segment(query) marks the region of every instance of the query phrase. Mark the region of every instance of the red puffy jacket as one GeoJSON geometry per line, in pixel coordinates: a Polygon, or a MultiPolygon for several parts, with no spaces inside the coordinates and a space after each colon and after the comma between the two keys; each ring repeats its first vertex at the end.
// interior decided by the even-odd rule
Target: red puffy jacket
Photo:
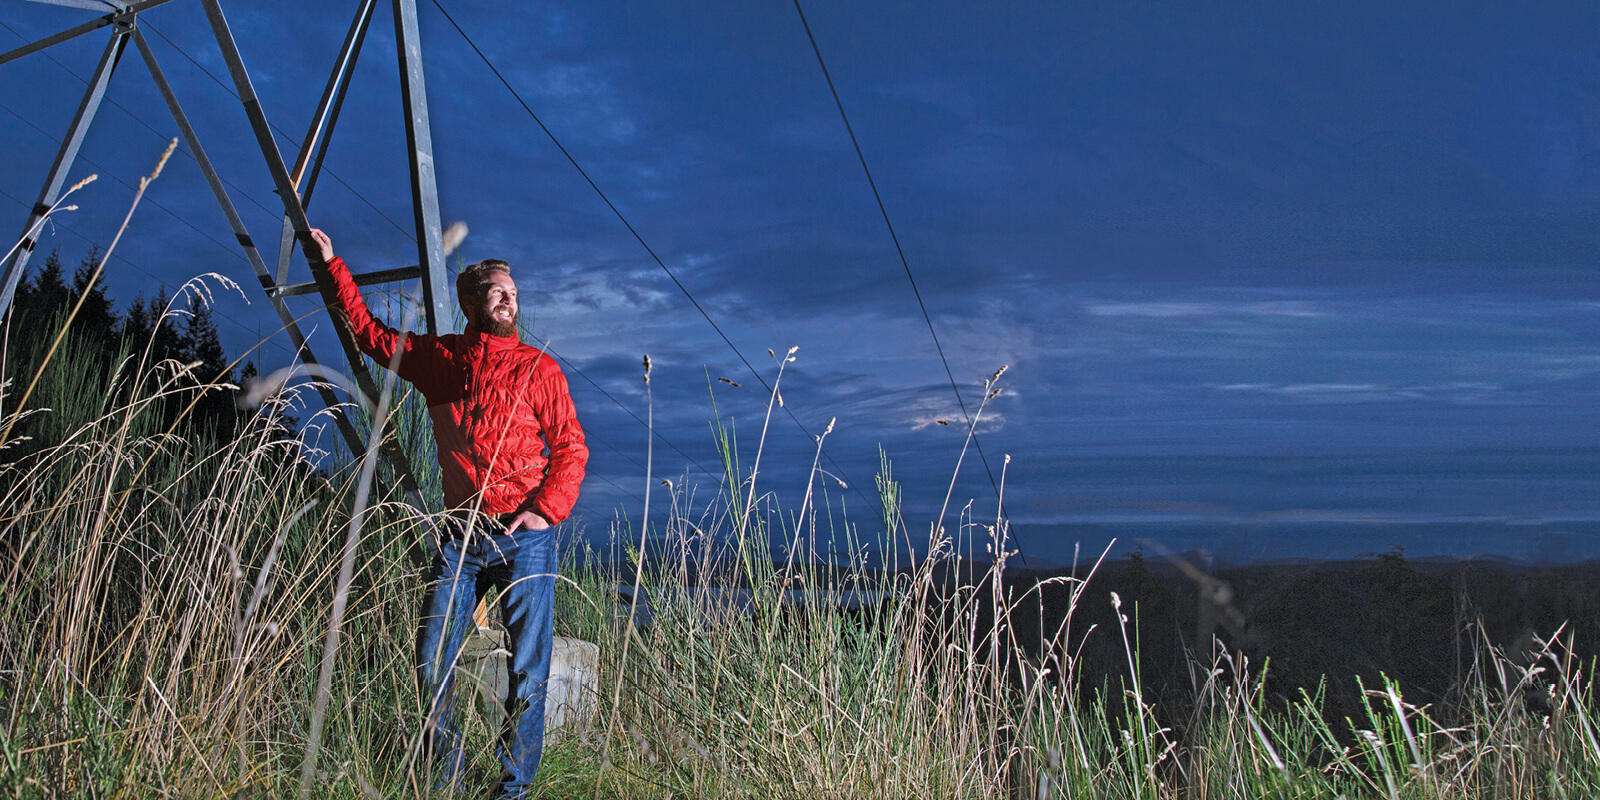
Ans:
{"type": "MultiPolygon", "coordinates": [[[[418,388],[426,398],[437,444],[445,504],[453,510],[476,507],[484,513],[495,514],[533,510],[554,525],[568,517],[576,501],[589,454],[564,377],[553,358],[515,338],[488,335],[469,325],[464,333],[439,336],[410,334],[397,373],[418,388]]],[[[392,359],[399,333],[373,319],[341,258],[335,257],[327,264],[358,349],[386,367],[392,359]]]]}

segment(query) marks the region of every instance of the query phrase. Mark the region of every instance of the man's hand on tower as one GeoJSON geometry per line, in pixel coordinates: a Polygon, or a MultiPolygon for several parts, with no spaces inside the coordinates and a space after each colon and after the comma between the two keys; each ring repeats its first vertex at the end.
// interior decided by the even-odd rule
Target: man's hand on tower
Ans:
{"type": "Polygon", "coordinates": [[[334,256],[334,252],[331,240],[322,230],[315,228],[311,228],[308,233],[312,239],[319,247],[321,260],[325,264],[329,263],[334,256]]]}
{"type": "Polygon", "coordinates": [[[505,532],[508,535],[518,530],[524,529],[534,531],[543,530],[551,527],[550,522],[533,510],[528,510],[516,514],[507,525],[505,532]]]}

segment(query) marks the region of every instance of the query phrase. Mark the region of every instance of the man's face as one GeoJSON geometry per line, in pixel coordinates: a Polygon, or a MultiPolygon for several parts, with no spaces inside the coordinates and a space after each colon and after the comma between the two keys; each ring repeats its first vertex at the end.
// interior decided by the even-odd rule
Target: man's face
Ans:
{"type": "Polygon", "coordinates": [[[481,331],[497,336],[513,337],[517,335],[516,321],[518,316],[517,291],[514,281],[507,273],[499,271],[487,272],[471,297],[462,299],[463,310],[469,322],[481,331]]]}

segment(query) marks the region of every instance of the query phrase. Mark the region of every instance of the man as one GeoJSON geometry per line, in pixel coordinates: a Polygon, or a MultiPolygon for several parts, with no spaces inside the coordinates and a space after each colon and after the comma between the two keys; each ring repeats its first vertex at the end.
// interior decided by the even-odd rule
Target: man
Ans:
{"type": "MultiPolygon", "coordinates": [[[[564,377],[552,358],[517,339],[517,289],[505,261],[485,260],[461,269],[456,282],[457,298],[468,325],[461,335],[406,335],[396,374],[415,385],[426,398],[435,436],[445,504],[457,522],[452,535],[442,536],[430,567],[417,644],[418,681],[427,710],[423,742],[431,759],[443,759],[442,786],[456,782],[463,762],[460,732],[454,713],[454,666],[477,604],[490,586],[497,587],[508,635],[510,690],[499,752],[505,771],[498,789],[505,798],[523,796],[538,769],[542,751],[546,697],[553,642],[553,594],[557,564],[552,527],[567,518],[577,498],[589,454],[564,377]]],[[[359,349],[383,365],[389,365],[402,341],[400,333],[372,319],[348,270],[324,232],[309,231],[336,286],[340,310],[359,349]]]]}

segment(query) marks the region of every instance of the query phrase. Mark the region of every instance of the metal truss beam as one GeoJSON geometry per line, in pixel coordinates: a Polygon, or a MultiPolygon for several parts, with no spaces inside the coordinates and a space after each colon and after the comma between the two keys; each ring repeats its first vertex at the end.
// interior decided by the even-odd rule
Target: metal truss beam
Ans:
{"type": "MultiPolygon", "coordinates": [[[[4,53],[0,55],[0,65],[8,62],[104,27],[112,25],[131,24],[137,14],[145,10],[170,2],[172,0],[143,0],[93,20],[4,53]]],[[[53,3],[86,8],[91,7],[75,3],[53,3]]],[[[93,7],[93,10],[105,10],[106,6],[93,7]]]]}
{"type": "MultiPolygon", "coordinates": [[[[356,286],[364,286],[396,282],[422,277],[423,273],[420,266],[410,266],[351,275],[356,286]]],[[[268,290],[269,296],[280,297],[298,296],[319,292],[319,286],[314,282],[293,284],[278,284],[268,290]]]]}
{"type": "Polygon", "coordinates": [[[424,273],[423,288],[428,334],[441,334],[443,323],[451,318],[450,292],[447,283],[434,166],[434,162],[415,0],[394,0],[394,17],[409,154],[413,206],[421,266],[424,273]]]}
{"type": "MultiPolygon", "coordinates": [[[[330,309],[338,306],[336,290],[331,277],[321,263],[309,234],[310,224],[286,165],[282,157],[218,0],[202,0],[212,30],[235,84],[238,95],[284,206],[326,304],[330,309]]],[[[375,405],[378,395],[375,383],[348,330],[342,325],[334,324],[334,329],[346,353],[357,388],[375,405]]],[[[392,438],[383,437],[381,446],[391,465],[400,474],[404,490],[416,496],[417,487],[408,457],[392,438]]]]}
{"type": "MultiPolygon", "coordinates": [[[[292,170],[284,162],[218,0],[200,0],[284,209],[284,228],[275,275],[247,231],[218,174],[146,40],[136,28],[137,14],[172,0],[32,0],[40,2],[111,13],[0,55],[0,65],[109,25],[114,29],[24,230],[23,243],[0,279],[0,316],[8,309],[35,243],[29,234],[58,198],[127,43],[133,40],[156,86],[283,327],[304,363],[317,364],[296,318],[284,303],[287,297],[319,292],[330,308],[338,302],[332,282],[309,241],[307,211],[377,0],[361,0],[292,170]],[[288,284],[290,246],[299,241],[315,279],[312,283],[288,284]]],[[[395,23],[420,265],[370,272],[355,277],[359,286],[422,278],[425,322],[428,333],[440,333],[442,323],[450,318],[450,295],[446,276],[415,0],[394,0],[395,23]]],[[[425,508],[408,457],[393,439],[384,439],[382,448],[410,501],[420,509],[425,508]]],[[[348,358],[357,389],[371,401],[378,394],[371,374],[344,326],[333,325],[348,358]]],[[[329,386],[319,383],[316,387],[353,452],[360,452],[366,445],[329,386]]]]}
{"type": "MultiPolygon", "coordinates": [[[[224,186],[151,50],[141,33],[135,28],[133,39],[157,87],[215,197],[235,236],[262,285],[267,291],[282,326],[302,361],[312,366],[318,363],[295,319],[281,300],[272,294],[272,282],[263,259],[243,224],[224,186]]],[[[365,446],[346,414],[334,414],[336,425],[353,452],[360,452],[365,446]]],[[[315,385],[324,403],[330,408],[338,408],[339,400],[327,383],[318,381],[315,385]]]]}
{"type": "Polygon", "coordinates": [[[132,27],[130,22],[118,22],[91,78],[66,136],[62,139],[60,148],[36,203],[31,210],[21,238],[21,245],[6,268],[0,288],[0,315],[8,309],[35,245],[34,228],[56,203],[87,132],[99,108],[112,75],[126,47],[132,27]]]}
{"type": "MultiPolygon", "coordinates": [[[[291,178],[296,187],[304,186],[300,193],[302,207],[309,208],[315,187],[350,81],[358,57],[376,5],[376,0],[363,0],[355,15],[299,153],[291,178]],[[314,148],[316,157],[307,165],[314,148]]],[[[283,220],[278,256],[276,282],[286,284],[293,250],[294,230],[291,219],[286,215],[283,220]]]]}

